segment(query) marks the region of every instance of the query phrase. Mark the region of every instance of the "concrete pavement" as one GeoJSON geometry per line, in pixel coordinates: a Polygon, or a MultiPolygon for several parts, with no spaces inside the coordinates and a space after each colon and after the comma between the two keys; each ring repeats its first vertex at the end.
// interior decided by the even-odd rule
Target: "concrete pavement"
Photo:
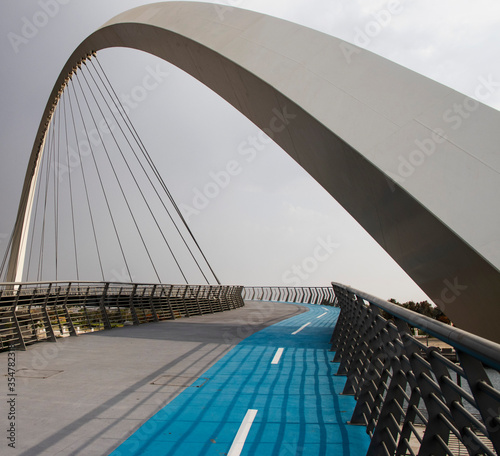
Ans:
{"type": "Polygon", "coordinates": [[[15,449],[8,447],[7,432],[9,426],[7,399],[14,398],[8,396],[8,368],[9,352],[0,353],[0,376],[4,379],[0,388],[2,400],[1,429],[5,429],[0,440],[0,453],[25,456],[46,455],[107,455],[131,435],[148,419],[160,410],[243,339],[268,326],[305,311],[304,307],[281,303],[247,302],[245,307],[227,312],[102,331],[59,340],[55,343],[44,342],[28,347],[27,352],[15,352],[15,449]]]}

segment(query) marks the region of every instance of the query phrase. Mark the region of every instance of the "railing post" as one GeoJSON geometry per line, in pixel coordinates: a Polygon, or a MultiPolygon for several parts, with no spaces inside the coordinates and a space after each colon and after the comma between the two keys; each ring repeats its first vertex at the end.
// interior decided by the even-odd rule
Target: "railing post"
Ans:
{"type": "Polygon", "coordinates": [[[348,367],[350,363],[350,352],[354,346],[356,339],[357,333],[355,325],[359,317],[360,319],[362,309],[354,304],[354,295],[347,291],[347,296],[344,298],[346,307],[348,307],[346,314],[347,321],[346,330],[346,335],[342,334],[341,341],[341,346],[337,351],[334,359],[340,361],[340,365],[336,375],[346,375],[348,367]]]}
{"type": "Polygon", "coordinates": [[[182,301],[184,305],[185,311],[185,315],[188,319],[190,316],[189,311],[186,300],[186,296],[189,288],[189,285],[186,285],[184,291],[182,298],[182,301]]]}
{"type": "Polygon", "coordinates": [[[174,321],[175,320],[175,316],[170,300],[173,289],[173,285],[170,285],[169,290],[167,297],[167,304],[170,311],[171,317],[174,321]]]}
{"type": "MultiPolygon", "coordinates": [[[[431,365],[432,371],[441,389],[441,391],[454,421],[455,421],[457,430],[459,431],[465,443],[470,438],[467,432],[469,431],[469,422],[457,407],[462,402],[460,394],[455,389],[451,387],[447,379],[451,380],[450,372],[447,367],[436,358],[436,348],[430,347],[427,358],[431,365]]],[[[474,366],[474,369],[481,369],[482,367],[481,362],[479,366],[474,366]]],[[[475,451],[469,454],[476,454],[476,451],[475,451]]],[[[469,445],[465,446],[469,449],[469,445]]]]}
{"type": "Polygon", "coordinates": [[[243,297],[244,290],[245,290],[243,286],[238,286],[235,291],[236,295],[236,306],[237,308],[244,307],[245,303],[243,297]]]}
{"type": "MultiPolygon", "coordinates": [[[[48,301],[50,296],[50,292],[52,287],[52,283],[50,283],[46,293],[46,295],[44,303],[42,307],[44,315],[47,321],[47,326],[49,330],[50,334],[50,339],[52,342],[56,342],[56,338],[50,318],[49,314],[47,310],[48,301]]],[[[46,331],[47,333],[47,327],[46,329],[45,327],[46,331]]]]}
{"type": "Polygon", "coordinates": [[[362,375],[363,365],[369,362],[368,356],[370,340],[373,332],[372,329],[375,325],[375,319],[378,312],[374,315],[372,309],[366,307],[361,299],[357,297],[356,302],[359,307],[358,319],[356,323],[357,329],[355,338],[353,338],[352,353],[346,367],[347,380],[342,394],[354,394],[359,384],[363,380],[362,375]]]}
{"type": "Polygon", "coordinates": [[[136,293],[137,288],[137,284],[134,284],[129,300],[129,306],[131,313],[134,325],[140,325],[140,322],[135,308],[134,301],[136,293]]]}
{"type": "Polygon", "coordinates": [[[210,284],[207,297],[211,313],[214,314],[215,312],[213,307],[213,303],[211,298],[212,292],[212,290],[213,286],[211,285],[210,284]]]}
{"type": "MultiPolygon", "coordinates": [[[[37,331],[36,324],[33,318],[32,307],[34,300],[36,289],[33,289],[33,294],[32,292],[30,302],[28,306],[28,310],[31,322],[31,331],[32,337],[38,341],[38,336],[37,331]]],[[[0,290],[0,297],[2,292],[0,290]]]]}
{"type": "Polygon", "coordinates": [[[196,303],[198,310],[199,315],[202,315],[202,311],[201,306],[199,300],[199,295],[201,291],[202,287],[203,286],[199,285],[197,290],[196,293],[195,297],[196,303]]]}
{"type": "Polygon", "coordinates": [[[163,306],[161,305],[162,297],[165,291],[165,287],[164,286],[160,286],[160,293],[158,297],[158,306],[160,311],[160,315],[158,317],[158,311],[157,314],[159,321],[164,318],[163,306]]]}
{"type": "Polygon", "coordinates": [[[227,287],[221,285],[220,287],[220,291],[219,298],[221,306],[221,311],[223,311],[228,310],[227,295],[227,287]]]}
{"type": "Polygon", "coordinates": [[[232,291],[233,291],[233,287],[231,286],[227,286],[226,291],[226,295],[225,293],[227,305],[228,306],[228,310],[230,310],[234,309],[232,291]]]}
{"type": "Polygon", "coordinates": [[[428,415],[428,420],[422,440],[419,453],[421,455],[430,455],[443,456],[447,454],[446,451],[438,440],[448,443],[449,435],[450,431],[443,420],[439,417],[442,412],[434,397],[438,397],[444,404],[444,399],[437,396],[437,392],[426,379],[432,378],[429,368],[425,366],[430,364],[425,362],[415,346],[409,343],[407,339],[411,338],[410,331],[408,324],[398,319],[395,321],[400,331],[403,343],[406,347],[406,355],[410,364],[410,369],[413,373],[413,377],[417,380],[414,386],[418,388],[425,405],[428,415]]]}
{"type": "MultiPolygon", "coordinates": [[[[403,372],[400,360],[401,352],[398,353],[398,346],[399,337],[398,330],[388,322],[387,324],[386,343],[384,344],[383,359],[383,369],[388,373],[391,369],[392,377],[386,391],[382,403],[382,392],[379,392],[379,398],[380,406],[375,405],[375,409],[380,410],[378,413],[376,426],[373,426],[373,432],[370,446],[367,452],[367,456],[377,456],[384,453],[392,454],[396,451],[400,428],[401,418],[404,412],[403,407],[404,403],[405,391],[407,383],[406,376],[403,372]]],[[[379,356],[376,361],[382,362],[379,356]]],[[[371,426],[368,426],[367,431],[369,431],[371,426]]],[[[387,378],[383,374],[381,378],[387,378]]]]}
{"type": "Polygon", "coordinates": [[[67,304],[68,301],[71,288],[71,282],[69,282],[65,298],[63,304],[63,308],[65,312],[67,322],[69,326],[70,334],[70,336],[76,336],[78,335],[75,328],[68,309],[67,304]]]}
{"type": "Polygon", "coordinates": [[[92,328],[92,324],[89,316],[88,313],[86,305],[88,300],[88,297],[90,293],[90,286],[88,286],[85,294],[85,298],[83,303],[82,304],[84,310],[84,314],[86,318],[89,330],[93,329],[92,328]]]}
{"type": "Polygon", "coordinates": [[[331,340],[332,345],[330,350],[335,352],[334,362],[339,362],[340,360],[342,349],[346,343],[346,339],[350,329],[351,322],[349,317],[353,311],[353,306],[349,305],[344,295],[347,295],[347,291],[336,286],[334,290],[336,298],[339,303],[340,313],[338,320],[333,332],[331,340]]]}
{"type": "Polygon", "coordinates": [[[217,301],[219,305],[219,311],[223,311],[222,302],[221,300],[222,286],[219,285],[218,288],[217,301]]]}
{"type": "Polygon", "coordinates": [[[100,300],[100,304],[99,305],[103,322],[105,329],[110,329],[112,328],[105,306],[105,302],[110,283],[108,282],[104,286],[100,300]]]}
{"type": "Polygon", "coordinates": [[[61,335],[62,336],[64,335],[64,331],[63,326],[60,319],[58,308],[59,298],[61,291],[61,286],[57,286],[57,291],[55,296],[55,300],[53,305],[57,320],[57,321],[61,335]]]}
{"type": "Polygon", "coordinates": [[[16,298],[12,307],[12,317],[16,328],[18,341],[19,341],[19,349],[24,351],[25,349],[26,351],[26,346],[24,340],[21,327],[17,318],[16,312],[18,303],[19,301],[21,290],[22,285],[19,285],[17,292],[16,298]]]}
{"type": "Polygon", "coordinates": [[[458,356],[471,390],[484,423],[486,427],[487,433],[495,449],[497,454],[500,454],[500,396],[497,392],[493,394],[494,389],[482,363],[473,357],[457,349],[458,356]]]}
{"type": "Polygon", "coordinates": [[[368,416],[374,411],[377,394],[378,383],[375,381],[384,378],[384,374],[378,361],[377,356],[384,353],[383,341],[381,335],[384,325],[384,321],[378,317],[379,313],[379,309],[372,306],[368,312],[372,311],[371,320],[371,326],[367,329],[366,342],[366,351],[361,354],[365,363],[359,371],[359,383],[356,392],[357,403],[351,418],[351,423],[360,424],[368,424],[368,416]]]}
{"type": "Polygon", "coordinates": [[[241,294],[242,291],[239,286],[232,286],[231,289],[231,295],[232,309],[236,309],[240,307],[240,301],[239,301],[241,294]]]}
{"type": "Polygon", "coordinates": [[[155,323],[156,322],[160,321],[159,320],[153,301],[154,299],[154,295],[156,291],[157,285],[153,285],[150,296],[149,301],[149,305],[151,309],[155,323]]]}

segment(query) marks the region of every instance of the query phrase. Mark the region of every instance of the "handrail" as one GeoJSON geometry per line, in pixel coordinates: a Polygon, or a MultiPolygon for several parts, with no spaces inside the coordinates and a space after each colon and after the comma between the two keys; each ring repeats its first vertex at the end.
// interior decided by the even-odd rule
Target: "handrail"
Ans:
{"type": "Polygon", "coordinates": [[[323,302],[333,306],[334,298],[333,288],[329,287],[297,287],[275,286],[244,286],[243,298],[249,300],[275,301],[314,304],[320,304],[323,302]]]}
{"type": "MultiPolygon", "coordinates": [[[[122,285],[135,286],[133,285],[144,286],[168,286],[171,284],[166,284],[154,282],[146,282],[142,283],[138,282],[130,283],[131,282],[108,281],[94,281],[72,280],[57,280],[53,281],[44,281],[22,282],[0,282],[0,287],[6,286],[19,285],[26,285],[59,284],[95,284],[106,285],[104,284],[122,285]]],[[[178,284],[178,286],[188,286],[192,287],[197,286],[208,286],[210,285],[188,284],[190,285],[182,284],[178,284]]],[[[226,284],[225,286],[231,286],[226,284]]]]}
{"type": "Polygon", "coordinates": [[[351,287],[334,282],[331,282],[333,286],[343,287],[348,291],[396,317],[434,337],[479,359],[493,368],[500,370],[500,344],[494,342],[476,335],[425,316],[351,287]]]}
{"type": "Polygon", "coordinates": [[[341,310],[332,338],[332,349],[335,353],[334,362],[338,363],[337,375],[347,377],[342,394],[355,395],[356,405],[349,423],[363,425],[372,439],[366,456],[417,454],[421,455],[500,454],[500,394],[498,382],[500,378],[500,345],[457,328],[445,324],[348,286],[332,282],[336,303],[341,310]],[[410,324],[454,348],[458,364],[452,363],[438,347],[424,345],[410,332],[410,324]],[[381,309],[391,315],[395,321],[382,318],[381,309]]]}
{"type": "Polygon", "coordinates": [[[234,309],[245,305],[242,296],[243,286],[203,285],[180,285],[77,281],[54,281],[52,282],[34,282],[0,283],[0,350],[15,349],[25,349],[27,344],[46,340],[55,341],[60,337],[121,326],[199,315],[234,309]],[[203,290],[207,291],[206,296],[197,296],[203,290]]]}

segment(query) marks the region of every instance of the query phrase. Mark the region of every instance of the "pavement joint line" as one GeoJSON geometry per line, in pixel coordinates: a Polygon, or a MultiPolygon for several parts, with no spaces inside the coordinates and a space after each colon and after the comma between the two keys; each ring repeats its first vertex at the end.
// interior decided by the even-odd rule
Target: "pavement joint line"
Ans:
{"type": "Polygon", "coordinates": [[[279,347],[271,363],[272,364],[278,364],[284,350],[284,348],[283,347],[279,347]]]}
{"type": "Polygon", "coordinates": [[[324,312],[324,313],[316,317],[317,319],[321,318],[328,313],[326,312],[324,312]]]}
{"type": "Polygon", "coordinates": [[[248,409],[238,431],[229,451],[227,456],[239,456],[244,446],[245,442],[258,410],[254,409],[248,409]]]}
{"type": "Polygon", "coordinates": [[[294,332],[290,334],[295,335],[301,331],[306,327],[312,323],[310,322],[309,322],[305,324],[297,330],[294,332]]]}

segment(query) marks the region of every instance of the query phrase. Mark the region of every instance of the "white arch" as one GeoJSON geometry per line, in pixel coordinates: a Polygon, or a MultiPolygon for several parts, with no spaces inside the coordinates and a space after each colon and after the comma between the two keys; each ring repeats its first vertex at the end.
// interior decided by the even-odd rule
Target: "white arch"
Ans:
{"type": "MultiPolygon", "coordinates": [[[[500,317],[500,245],[499,240],[500,206],[491,199],[500,194],[500,159],[496,149],[500,143],[500,113],[435,82],[375,55],[332,37],[290,22],[231,7],[221,16],[215,5],[190,2],[168,2],[143,6],[120,14],[90,36],[76,49],[62,70],[49,99],[32,153],[19,209],[8,278],[14,278],[33,174],[51,111],[63,82],[77,62],[93,51],[116,46],[140,49],[169,61],[193,76],[216,92],[266,132],[325,188],[374,238],[459,326],[498,341],[497,322],[500,317]],[[457,105],[470,115],[459,118],[452,108],[457,105]],[[284,125],[284,129],[270,129],[277,118],[284,125]]],[[[488,90],[486,79],[481,90],[488,90]]]]}

